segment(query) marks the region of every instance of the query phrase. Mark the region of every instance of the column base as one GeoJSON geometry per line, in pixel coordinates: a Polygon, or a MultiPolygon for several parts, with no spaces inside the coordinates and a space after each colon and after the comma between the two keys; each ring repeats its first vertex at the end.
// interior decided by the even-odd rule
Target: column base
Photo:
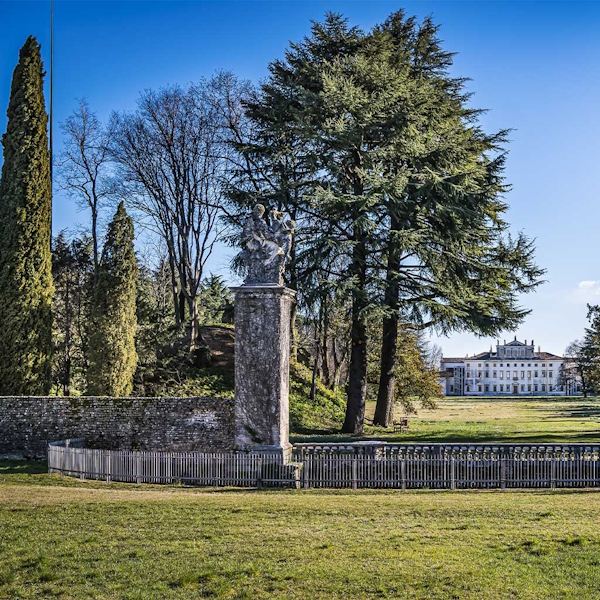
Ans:
{"type": "Polygon", "coordinates": [[[259,455],[267,459],[271,459],[276,461],[280,460],[284,463],[291,461],[293,445],[289,444],[284,447],[280,446],[266,445],[247,444],[237,446],[238,451],[246,452],[252,455],[259,455]]]}

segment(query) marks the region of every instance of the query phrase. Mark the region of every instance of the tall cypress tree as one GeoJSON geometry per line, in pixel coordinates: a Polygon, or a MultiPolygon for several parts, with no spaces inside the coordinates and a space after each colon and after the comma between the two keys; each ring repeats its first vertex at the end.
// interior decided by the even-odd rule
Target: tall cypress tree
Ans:
{"type": "Polygon", "coordinates": [[[49,393],[51,378],[52,330],[51,300],[52,296],[51,225],[51,196],[50,161],[47,132],[48,119],[43,96],[43,68],[39,45],[35,38],[30,36],[20,51],[19,61],[14,71],[7,115],[8,119],[7,130],[2,139],[4,158],[0,183],[0,395],[43,395],[49,393]]]}
{"type": "Polygon", "coordinates": [[[91,327],[89,346],[89,366],[87,375],[88,395],[126,396],[131,393],[137,361],[135,338],[137,325],[136,310],[136,291],[138,271],[133,242],[134,232],[132,219],[126,213],[123,202],[121,202],[113,219],[109,225],[100,263],[97,284],[93,297],[91,327]]]}

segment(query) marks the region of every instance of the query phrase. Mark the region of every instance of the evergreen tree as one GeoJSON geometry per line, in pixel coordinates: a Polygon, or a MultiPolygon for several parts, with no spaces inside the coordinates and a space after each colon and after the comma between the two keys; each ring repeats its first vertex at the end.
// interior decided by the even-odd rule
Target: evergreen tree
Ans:
{"type": "Polygon", "coordinates": [[[589,393],[597,394],[600,389],[600,306],[596,305],[588,305],[588,313],[587,318],[590,323],[589,327],[585,329],[585,335],[577,350],[576,358],[582,382],[583,390],[586,396],[589,393]]]}
{"type": "Polygon", "coordinates": [[[349,26],[342,16],[329,14],[323,24],[314,24],[311,36],[289,48],[284,60],[272,64],[269,85],[287,102],[294,101],[285,131],[301,140],[308,164],[313,161],[312,184],[305,187],[299,206],[314,224],[309,245],[298,252],[300,288],[312,280],[318,287],[326,280],[351,301],[350,355],[347,409],[343,432],[362,432],[367,388],[368,318],[377,313],[388,319],[382,345],[384,405],[378,413],[384,422],[392,400],[399,318],[422,327],[436,326],[443,332],[462,329],[487,334],[516,326],[526,314],[516,303],[517,293],[532,290],[543,272],[533,263],[533,245],[522,235],[511,241],[503,215],[507,206],[499,199],[506,188],[502,180],[506,132],[487,135],[477,126],[478,111],[467,108],[463,80],[448,77],[451,54],[441,51],[434,27],[428,19],[420,26],[399,12],[368,34],[349,26]]]}
{"type": "Polygon", "coordinates": [[[88,321],[90,314],[90,304],[94,273],[93,258],[93,244],[90,238],[85,237],[68,241],[62,231],[54,240],[52,253],[54,288],[53,306],[54,324],[54,362],[53,385],[58,393],[67,396],[84,389],[87,367],[88,329],[88,321]]]}
{"type": "Polygon", "coordinates": [[[135,343],[137,323],[136,312],[136,294],[138,271],[133,242],[134,236],[133,222],[126,212],[122,201],[113,219],[109,225],[100,263],[97,284],[93,296],[90,340],[89,345],[89,366],[87,374],[88,395],[126,396],[131,393],[138,358],[135,343]]]}
{"type": "Polygon", "coordinates": [[[49,392],[51,380],[52,344],[52,319],[51,202],[50,162],[47,132],[47,117],[43,94],[43,68],[39,45],[34,37],[29,37],[20,51],[19,61],[14,71],[7,115],[8,119],[7,130],[2,139],[4,158],[0,183],[0,395],[44,395],[49,392]]]}

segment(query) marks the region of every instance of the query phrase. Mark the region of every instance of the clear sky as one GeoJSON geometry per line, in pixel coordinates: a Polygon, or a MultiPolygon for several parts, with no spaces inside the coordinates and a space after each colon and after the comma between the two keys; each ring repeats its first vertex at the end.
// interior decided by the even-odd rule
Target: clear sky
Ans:
{"type": "MultiPolygon", "coordinates": [[[[544,350],[561,354],[568,342],[583,335],[587,302],[600,303],[600,244],[598,195],[600,119],[600,2],[497,2],[487,1],[461,2],[315,1],[225,1],[167,2],[55,1],[55,124],[61,121],[75,108],[77,98],[86,98],[103,120],[114,110],[134,109],[139,91],[172,83],[184,84],[223,69],[234,71],[239,77],[257,81],[265,76],[269,61],[282,56],[289,41],[298,40],[310,29],[310,20],[321,20],[327,10],[342,12],[355,24],[367,29],[401,7],[420,18],[431,13],[440,25],[446,49],[457,52],[454,74],[472,78],[473,104],[489,109],[482,122],[488,131],[506,127],[513,129],[506,175],[513,188],[506,198],[510,206],[509,219],[515,231],[522,230],[537,240],[537,262],[547,269],[547,283],[521,301],[532,312],[517,333],[520,339],[534,339],[544,350]]],[[[4,131],[11,76],[23,41],[32,33],[41,42],[45,64],[49,68],[49,1],[0,0],[0,131],[4,131]]],[[[462,334],[437,340],[447,357],[487,350],[493,341],[462,334]]],[[[54,232],[86,222],[87,215],[58,194],[54,199],[54,232]]],[[[226,273],[229,251],[220,251],[209,266],[212,271],[226,273]]],[[[512,339],[514,333],[506,332],[500,338],[512,339]]]]}

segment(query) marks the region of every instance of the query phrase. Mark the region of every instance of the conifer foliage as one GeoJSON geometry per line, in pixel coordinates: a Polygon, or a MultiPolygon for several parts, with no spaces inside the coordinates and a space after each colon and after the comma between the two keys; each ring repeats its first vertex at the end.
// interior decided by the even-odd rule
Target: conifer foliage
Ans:
{"type": "Polygon", "coordinates": [[[133,221],[127,214],[121,201],[113,219],[109,225],[100,263],[97,283],[92,302],[92,329],[89,342],[88,395],[128,396],[132,391],[133,379],[137,364],[137,356],[135,344],[135,335],[137,326],[136,309],[136,291],[138,271],[133,242],[134,236],[133,221]]]}
{"type": "Polygon", "coordinates": [[[14,71],[7,115],[8,119],[7,129],[2,138],[4,158],[0,183],[0,395],[43,395],[49,392],[51,379],[52,327],[51,195],[50,164],[47,131],[48,118],[43,97],[43,68],[39,44],[34,37],[29,36],[20,52],[19,61],[14,71]]]}

